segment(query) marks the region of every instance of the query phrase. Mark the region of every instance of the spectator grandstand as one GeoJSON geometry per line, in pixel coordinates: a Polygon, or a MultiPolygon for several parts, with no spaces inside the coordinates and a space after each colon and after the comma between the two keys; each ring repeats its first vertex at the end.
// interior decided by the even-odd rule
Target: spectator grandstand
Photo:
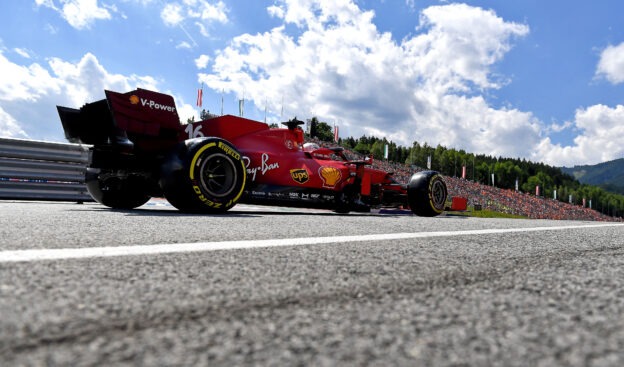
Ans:
{"type": "Polygon", "coordinates": [[[484,209],[521,216],[533,219],[578,220],[601,221],[621,221],[623,218],[616,218],[605,215],[593,209],[533,195],[512,190],[501,189],[454,177],[444,177],[450,196],[460,196],[468,199],[469,206],[480,205],[484,209]]]}

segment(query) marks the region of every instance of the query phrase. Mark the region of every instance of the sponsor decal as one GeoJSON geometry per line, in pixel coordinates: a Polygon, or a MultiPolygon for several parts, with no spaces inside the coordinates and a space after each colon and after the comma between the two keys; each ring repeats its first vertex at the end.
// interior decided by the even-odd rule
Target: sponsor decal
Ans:
{"type": "MultiPolygon", "coordinates": [[[[160,104],[152,100],[144,99],[145,98],[140,98],[140,102],[143,107],[149,107],[150,109],[161,110],[169,112],[173,112],[172,113],[176,111],[176,107],[160,104]]],[[[130,101],[132,104],[136,104],[139,102],[133,103],[133,97],[137,97],[134,95],[130,97],[130,101]]]]}
{"type": "Polygon", "coordinates": [[[213,202],[204,196],[201,190],[198,185],[193,185],[193,189],[198,196],[199,200],[203,202],[206,205],[213,208],[218,209],[222,206],[222,203],[213,202]]]}
{"type": "Polygon", "coordinates": [[[319,175],[322,179],[323,183],[323,187],[330,188],[335,188],[340,181],[342,177],[340,170],[334,167],[326,166],[321,166],[319,169],[319,175]]]}
{"type": "Polygon", "coordinates": [[[300,169],[294,169],[290,170],[291,178],[296,182],[300,184],[304,184],[305,183],[309,180],[309,176],[308,171],[304,168],[300,169]]]}
{"type": "Polygon", "coordinates": [[[129,98],[130,103],[133,105],[137,105],[139,102],[139,97],[135,95],[131,95],[129,98]]]}
{"type": "Polygon", "coordinates": [[[255,182],[257,172],[260,172],[264,176],[268,172],[275,169],[279,168],[279,163],[277,162],[270,163],[269,161],[270,157],[267,153],[263,153],[261,157],[261,162],[259,166],[254,167],[250,167],[251,161],[249,157],[243,157],[248,174],[251,175],[251,180],[255,182]]]}
{"type": "Polygon", "coordinates": [[[430,205],[435,212],[440,213],[444,210],[444,206],[445,202],[444,201],[445,197],[442,193],[442,186],[441,179],[438,175],[434,175],[430,180],[428,189],[430,205]]]}
{"type": "Polygon", "coordinates": [[[241,157],[240,154],[233,150],[232,148],[220,141],[218,143],[218,147],[224,151],[227,154],[231,156],[237,160],[240,160],[241,157]]]}
{"type": "Polygon", "coordinates": [[[295,148],[295,142],[294,144],[292,140],[286,140],[285,142],[285,146],[289,149],[291,150],[295,148]]]}

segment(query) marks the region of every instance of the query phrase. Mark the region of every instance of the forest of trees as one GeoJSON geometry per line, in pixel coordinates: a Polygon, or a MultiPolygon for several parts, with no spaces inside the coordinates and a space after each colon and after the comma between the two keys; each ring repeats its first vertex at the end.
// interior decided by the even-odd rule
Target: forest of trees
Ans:
{"type": "MultiPolygon", "coordinates": [[[[384,160],[385,145],[388,145],[388,160],[425,168],[430,156],[431,168],[447,176],[461,177],[464,166],[466,171],[466,179],[486,185],[492,185],[504,189],[516,190],[516,182],[520,191],[549,198],[555,198],[561,201],[582,205],[583,201],[599,212],[613,216],[622,216],[624,212],[624,196],[616,193],[610,192],[596,186],[581,184],[573,176],[563,173],[560,168],[521,159],[515,159],[468,153],[463,150],[449,149],[440,145],[434,147],[416,142],[410,147],[401,146],[384,138],[362,136],[359,140],[352,137],[339,140],[339,145],[362,154],[372,154],[375,159],[384,160]]],[[[333,141],[332,128],[326,123],[313,119],[313,128],[310,135],[324,141],[333,141]]]]}

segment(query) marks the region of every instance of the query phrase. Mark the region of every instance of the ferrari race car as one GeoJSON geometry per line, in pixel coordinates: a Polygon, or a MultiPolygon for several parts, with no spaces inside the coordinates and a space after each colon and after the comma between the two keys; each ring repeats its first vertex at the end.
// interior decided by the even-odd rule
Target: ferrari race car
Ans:
{"type": "Polygon", "coordinates": [[[435,170],[415,173],[407,184],[397,183],[389,172],[372,167],[372,158],[349,160],[342,148],[324,148],[312,143],[304,143],[304,133],[300,126],[303,122],[294,119],[284,123],[285,128],[270,128],[267,124],[231,115],[226,115],[182,125],[172,96],[143,89],[137,89],[127,93],[105,91],[106,98],[83,106],[79,109],[56,106],[67,138],[70,142],[92,145],[85,180],[89,192],[96,201],[111,208],[130,209],[143,205],[152,197],[164,197],[176,208],[184,212],[203,213],[220,213],[228,210],[238,203],[330,209],[340,213],[368,211],[372,208],[391,207],[409,207],[413,213],[422,216],[436,216],[446,208],[447,188],[442,178],[435,170]]]}

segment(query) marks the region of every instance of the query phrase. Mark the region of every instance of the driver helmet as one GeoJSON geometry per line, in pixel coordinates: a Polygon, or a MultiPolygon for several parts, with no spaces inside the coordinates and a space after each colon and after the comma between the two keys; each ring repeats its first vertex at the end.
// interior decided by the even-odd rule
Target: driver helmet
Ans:
{"type": "Polygon", "coordinates": [[[310,142],[303,144],[303,150],[306,152],[311,152],[320,149],[320,147],[318,144],[310,142]]]}

